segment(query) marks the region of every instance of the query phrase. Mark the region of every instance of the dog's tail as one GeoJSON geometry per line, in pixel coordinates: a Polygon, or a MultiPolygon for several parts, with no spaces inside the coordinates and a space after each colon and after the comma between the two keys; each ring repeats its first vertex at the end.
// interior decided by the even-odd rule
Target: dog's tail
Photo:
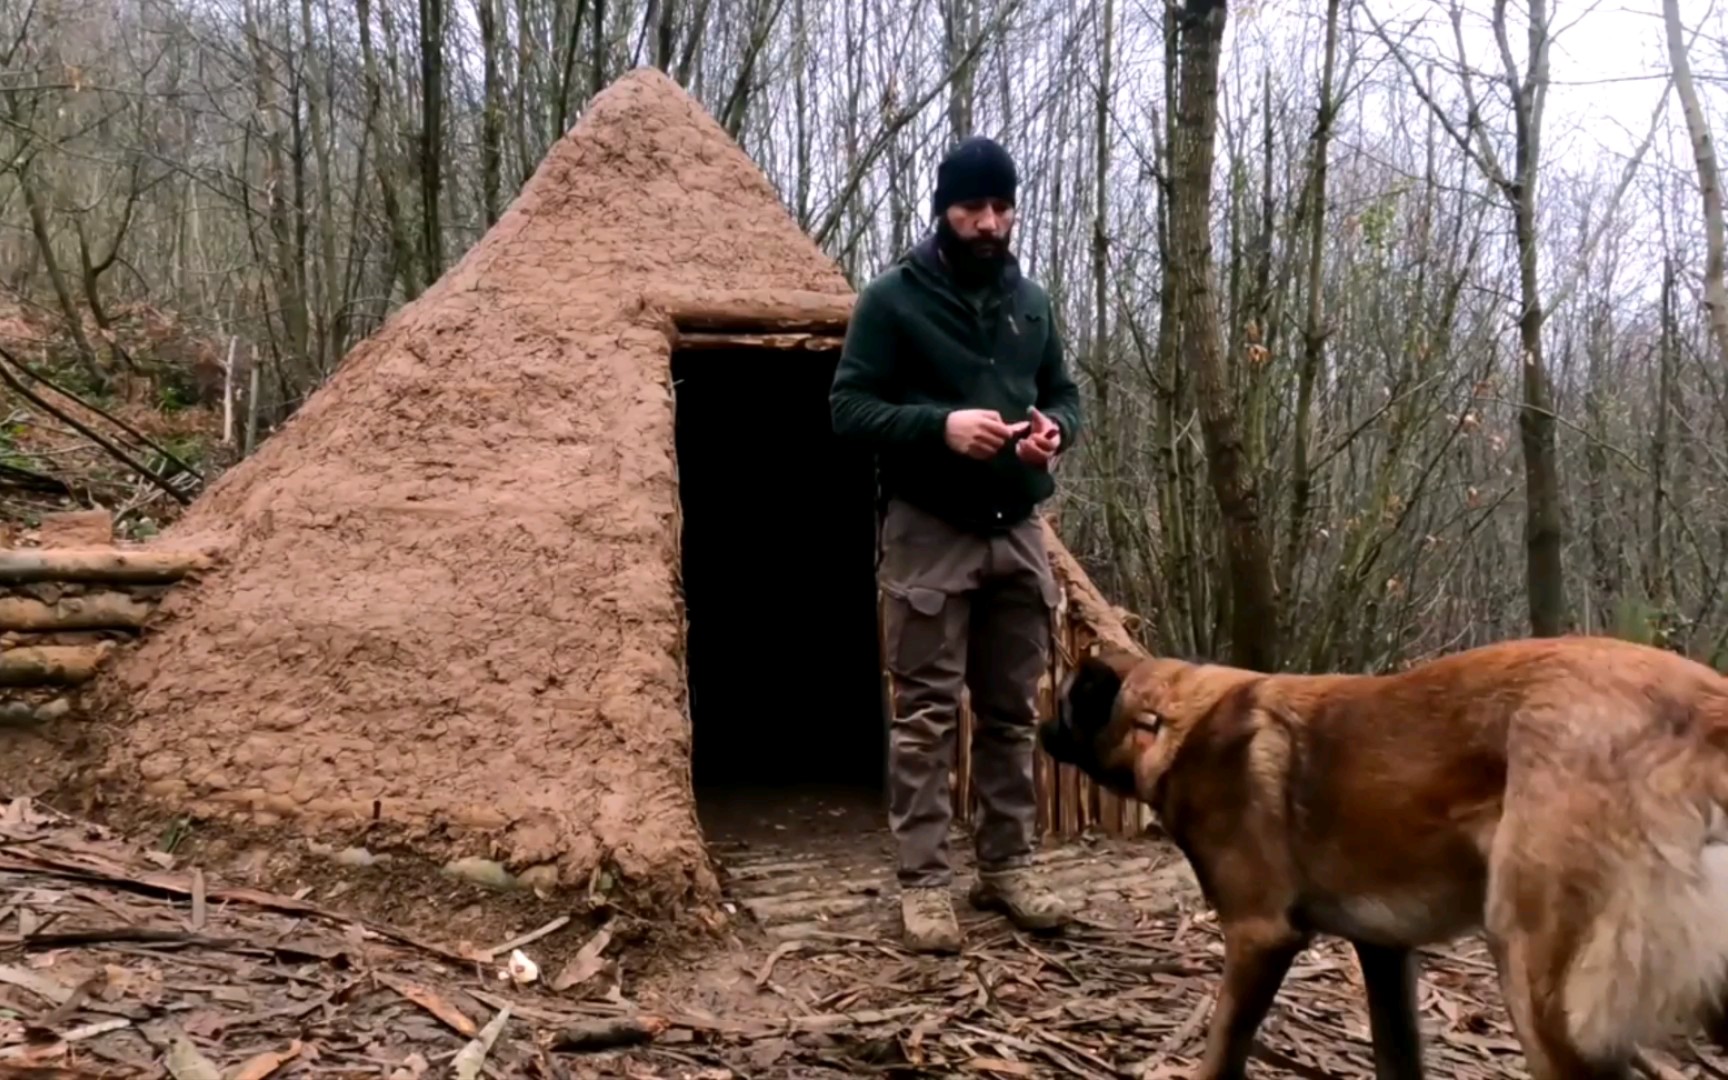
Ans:
{"type": "Polygon", "coordinates": [[[1567,776],[1566,797],[1551,787],[1545,807],[1509,795],[1505,823],[1512,825],[1504,854],[1516,864],[1495,868],[1521,884],[1524,902],[1542,894],[1550,907],[1519,945],[1526,953],[1531,1012],[1526,1018],[1554,1042],[1553,1053],[1599,1067],[1624,1065],[1640,1049],[1718,1022],[1728,987],[1728,697],[1702,702],[1681,732],[1655,725],[1602,770],[1591,769],[1567,776]]]}

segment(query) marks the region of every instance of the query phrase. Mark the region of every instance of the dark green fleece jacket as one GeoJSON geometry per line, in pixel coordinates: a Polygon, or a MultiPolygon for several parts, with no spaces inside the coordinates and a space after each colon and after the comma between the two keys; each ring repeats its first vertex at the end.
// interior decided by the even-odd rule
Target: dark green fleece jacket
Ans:
{"type": "Polygon", "coordinates": [[[1056,489],[1050,472],[1021,463],[1011,442],[989,461],[974,460],[948,448],[944,424],[950,411],[973,408],[994,409],[1010,424],[1027,419],[1035,406],[1061,428],[1060,453],[1073,448],[1081,431],[1079,392],[1067,369],[1048,296],[1037,284],[1022,276],[1011,257],[999,285],[969,295],[958,289],[938,256],[932,235],[869,283],[857,298],[831,392],[832,423],[837,434],[875,446],[882,495],[902,499],[965,529],[990,533],[1026,520],[1056,489]]]}

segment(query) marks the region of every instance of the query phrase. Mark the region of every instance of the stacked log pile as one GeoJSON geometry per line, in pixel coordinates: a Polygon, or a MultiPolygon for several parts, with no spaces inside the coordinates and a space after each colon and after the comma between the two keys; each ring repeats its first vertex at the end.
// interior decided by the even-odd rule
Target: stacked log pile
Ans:
{"type": "Polygon", "coordinates": [[[79,692],[112,653],[140,634],[162,596],[182,579],[207,565],[207,559],[195,553],[154,551],[114,546],[110,532],[93,535],[85,521],[74,546],[0,549],[0,727],[55,722],[76,714],[79,692]]]}

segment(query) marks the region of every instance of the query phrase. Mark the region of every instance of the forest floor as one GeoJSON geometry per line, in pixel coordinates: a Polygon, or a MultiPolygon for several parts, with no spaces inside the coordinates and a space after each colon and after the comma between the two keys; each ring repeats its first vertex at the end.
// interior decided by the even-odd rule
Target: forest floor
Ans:
{"type": "MultiPolygon", "coordinates": [[[[724,942],[639,953],[607,923],[597,931],[575,920],[524,921],[510,937],[476,946],[426,935],[437,913],[424,913],[412,932],[345,912],[338,887],[307,886],[288,895],[251,888],[99,827],[22,800],[0,805],[0,1077],[174,1077],[178,1080],[283,1077],[617,1077],[710,1080],[868,1076],[1155,1078],[1185,1076],[1199,1053],[1222,946],[1177,855],[1155,840],[1096,840],[1050,848],[1040,855],[1054,882],[1081,908],[1081,922],[1059,938],[1031,938],[960,904],[969,944],[960,957],[916,958],[898,947],[883,835],[858,801],[805,796],[798,800],[737,802],[705,822],[725,863],[734,927],[724,942]],[[542,965],[535,982],[519,983],[505,975],[513,948],[542,965]]],[[[1355,962],[1329,942],[1301,957],[1261,1036],[1260,1077],[1370,1077],[1372,1072],[1355,962]]],[[[1433,1075],[1464,1078],[1525,1075],[1485,954],[1476,942],[1426,955],[1420,998],[1433,1075]]],[[[1648,1073],[1665,1079],[1728,1076],[1728,1059],[1691,1045],[1650,1059],[1648,1073]]]]}

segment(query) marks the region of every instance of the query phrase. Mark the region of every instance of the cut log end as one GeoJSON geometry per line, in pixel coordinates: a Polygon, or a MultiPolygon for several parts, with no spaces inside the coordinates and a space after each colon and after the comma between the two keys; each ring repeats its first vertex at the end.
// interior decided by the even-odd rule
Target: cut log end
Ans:
{"type": "Polygon", "coordinates": [[[136,630],[144,625],[155,606],[149,602],[118,591],[63,598],[51,603],[29,597],[17,596],[0,597],[0,632],[11,631],[38,633],[54,633],[95,630],[136,630]]]}
{"type": "Polygon", "coordinates": [[[11,687],[65,686],[78,685],[89,681],[113,649],[113,644],[105,642],[97,645],[79,646],[33,646],[0,651],[0,686],[11,687]]]}
{"type": "Polygon", "coordinates": [[[0,701],[0,731],[9,728],[31,728],[51,724],[65,719],[73,713],[73,705],[67,697],[56,697],[42,702],[0,701]]]}

